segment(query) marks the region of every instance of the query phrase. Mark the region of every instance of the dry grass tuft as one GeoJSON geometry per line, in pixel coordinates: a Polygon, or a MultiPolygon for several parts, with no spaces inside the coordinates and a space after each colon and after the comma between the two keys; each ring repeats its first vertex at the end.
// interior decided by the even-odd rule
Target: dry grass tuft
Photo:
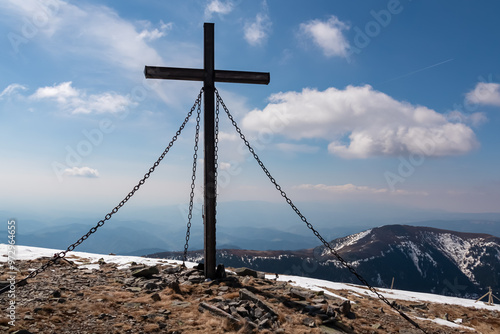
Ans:
{"type": "Polygon", "coordinates": [[[153,333],[157,333],[159,329],[160,329],[158,324],[154,324],[152,323],[150,324],[146,324],[144,327],[144,331],[146,332],[153,333]]]}
{"type": "Polygon", "coordinates": [[[226,294],[225,294],[220,297],[222,297],[226,299],[232,299],[239,298],[239,292],[234,292],[226,294]]]}
{"type": "Polygon", "coordinates": [[[180,288],[180,292],[183,294],[191,294],[196,290],[196,286],[194,285],[181,285],[180,288]]]}
{"type": "Polygon", "coordinates": [[[122,331],[132,330],[133,328],[134,327],[130,324],[124,323],[118,323],[113,326],[117,328],[118,328],[122,331]]]}
{"type": "Polygon", "coordinates": [[[287,321],[287,320],[284,314],[280,312],[278,312],[278,321],[283,324],[284,323],[288,322],[287,321]]]}
{"type": "Polygon", "coordinates": [[[241,328],[237,333],[238,334],[249,334],[254,333],[254,331],[252,327],[248,325],[249,324],[245,321],[243,326],[241,328]]]}
{"type": "Polygon", "coordinates": [[[228,319],[223,319],[222,321],[221,328],[226,332],[231,332],[236,331],[241,328],[241,324],[237,323],[233,322],[235,321],[231,321],[228,319]]]}
{"type": "Polygon", "coordinates": [[[57,315],[50,317],[50,321],[53,323],[62,323],[64,322],[63,318],[57,315]]]}
{"type": "Polygon", "coordinates": [[[169,295],[168,298],[171,300],[177,300],[184,301],[184,297],[178,294],[171,294],[173,295],[169,295]]]}
{"type": "Polygon", "coordinates": [[[53,306],[49,305],[45,305],[40,308],[40,310],[36,313],[39,315],[49,315],[55,312],[56,310],[53,306]]]}

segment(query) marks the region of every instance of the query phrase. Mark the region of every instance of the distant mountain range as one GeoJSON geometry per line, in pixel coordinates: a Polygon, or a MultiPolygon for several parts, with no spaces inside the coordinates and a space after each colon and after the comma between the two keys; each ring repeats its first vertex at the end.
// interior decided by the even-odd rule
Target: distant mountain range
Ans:
{"type": "MultiPolygon", "coordinates": [[[[500,238],[488,234],[466,233],[433,228],[402,225],[389,225],[368,230],[333,240],[330,245],[347,261],[371,284],[378,287],[391,287],[394,278],[394,287],[399,289],[465,297],[476,297],[480,294],[485,293],[490,286],[498,293],[500,289],[500,238]]],[[[218,262],[231,267],[247,266],[258,270],[280,274],[290,274],[324,279],[340,282],[360,283],[355,277],[336,260],[324,246],[294,251],[248,251],[237,249],[218,250],[218,262]]],[[[190,252],[190,261],[200,261],[203,256],[202,252],[190,252]]],[[[180,253],[160,253],[149,256],[156,257],[179,257],[180,253]]]]}
{"type": "MultiPolygon", "coordinates": [[[[235,248],[257,250],[296,250],[313,248],[320,245],[318,240],[294,214],[278,215],[269,203],[222,203],[217,225],[217,248],[222,249],[235,248]],[[243,211],[251,208],[252,212],[243,211]]],[[[131,219],[124,220],[114,217],[76,249],[76,250],[98,253],[112,253],[124,255],[142,255],[165,251],[178,251],[183,249],[186,235],[186,223],[178,207],[170,207],[161,212],[164,218],[161,222],[144,219],[134,219],[132,214],[128,213],[124,216],[131,219]]],[[[52,220],[33,219],[18,217],[17,232],[17,243],[22,245],[65,249],[96,225],[98,218],[69,217],[52,220]]],[[[405,221],[407,225],[425,226],[446,229],[455,231],[485,233],[500,237],[500,214],[451,214],[446,219],[436,220],[412,221],[400,220],[396,223],[405,221]]],[[[367,218],[358,223],[354,223],[346,216],[336,215],[330,224],[315,224],[315,226],[327,241],[366,230],[375,226],[392,224],[393,218],[379,224],[380,217],[376,220],[367,218]]],[[[200,217],[193,219],[189,248],[195,250],[203,248],[203,224],[200,217]]],[[[7,225],[0,229],[0,242],[7,240],[7,225]]],[[[0,211],[0,215],[7,219],[16,216],[9,212],[0,211]]]]}

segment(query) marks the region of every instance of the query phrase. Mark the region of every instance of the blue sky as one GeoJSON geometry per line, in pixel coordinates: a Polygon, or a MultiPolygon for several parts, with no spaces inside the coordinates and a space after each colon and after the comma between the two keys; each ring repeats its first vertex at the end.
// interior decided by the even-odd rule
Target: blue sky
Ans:
{"type": "MultiPolygon", "coordinates": [[[[0,132],[1,174],[0,210],[17,213],[36,212],[42,217],[83,213],[99,218],[120,202],[163,151],[191,107],[202,83],[143,79],[144,65],[202,68],[203,62],[203,22],[215,22],[215,63],[217,69],[271,72],[271,82],[268,86],[221,83],[217,85],[223,99],[273,175],[296,203],[315,202],[330,207],[372,207],[453,212],[497,212],[500,201],[499,152],[500,134],[500,22],[497,17],[500,7],[496,1],[466,1],[442,2],[420,1],[311,1],[275,0],[261,1],[221,0],[123,1],[14,1],[0,0],[0,132]]],[[[241,148],[241,142],[225,117],[221,117],[219,201],[283,201],[256,164],[241,148]]],[[[192,120],[158,169],[128,205],[130,211],[164,205],[183,205],[188,202],[194,128],[192,120]]]]}

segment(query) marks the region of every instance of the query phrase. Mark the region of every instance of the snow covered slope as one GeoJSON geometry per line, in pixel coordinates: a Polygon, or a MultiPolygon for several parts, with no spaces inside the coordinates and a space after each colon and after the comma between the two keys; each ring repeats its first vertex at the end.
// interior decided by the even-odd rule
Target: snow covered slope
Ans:
{"type": "Polygon", "coordinates": [[[344,258],[353,264],[359,271],[372,278],[372,282],[379,286],[390,286],[391,281],[394,276],[398,285],[406,289],[410,288],[422,291],[428,291],[445,294],[462,295],[480,293],[489,286],[497,289],[500,285],[500,238],[489,235],[457,232],[424,227],[418,227],[399,225],[390,225],[373,229],[344,238],[334,240],[332,244],[344,258]]]}
{"type": "MultiPolygon", "coordinates": [[[[180,261],[141,257],[108,255],[79,252],[69,252],[67,258],[84,268],[93,269],[99,269],[99,259],[103,259],[107,263],[116,263],[122,268],[126,268],[130,266],[132,262],[150,265],[154,265],[162,263],[181,263],[180,261]]],[[[487,305],[483,302],[479,302],[475,303],[474,300],[451,297],[446,297],[438,295],[399,290],[381,289],[377,289],[389,299],[422,302],[428,302],[440,304],[447,304],[456,305],[500,311],[500,305],[487,305]]],[[[295,285],[307,288],[315,291],[322,290],[326,293],[342,298],[329,290],[348,290],[361,295],[375,296],[374,294],[362,286],[353,284],[339,283],[317,279],[287,275],[279,275],[278,280],[283,281],[291,281],[295,285]]],[[[28,260],[46,257],[51,257],[62,250],[23,246],[16,246],[16,260],[28,260]]],[[[7,262],[7,255],[8,245],[4,244],[0,244],[0,262],[7,262]]],[[[194,267],[197,263],[187,262],[186,267],[194,267]]],[[[275,279],[276,275],[266,275],[266,278],[275,279]]]]}

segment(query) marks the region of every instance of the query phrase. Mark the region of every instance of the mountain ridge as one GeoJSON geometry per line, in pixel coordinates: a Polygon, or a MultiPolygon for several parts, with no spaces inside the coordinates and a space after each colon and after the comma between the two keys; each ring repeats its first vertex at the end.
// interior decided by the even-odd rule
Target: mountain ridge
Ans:
{"type": "MultiPolygon", "coordinates": [[[[336,251],[375,287],[390,287],[394,279],[396,286],[402,289],[421,292],[427,292],[466,297],[476,297],[490,286],[498,291],[500,287],[500,238],[491,235],[480,233],[459,232],[428,227],[418,227],[406,225],[385,225],[333,240],[331,244],[336,251]]],[[[357,283],[355,278],[323,245],[315,248],[292,251],[253,251],[224,249],[217,252],[217,261],[233,267],[247,266],[254,269],[281,274],[290,274],[351,283],[357,283]]],[[[189,253],[189,260],[202,261],[203,252],[197,251],[189,253]]],[[[178,253],[159,253],[148,256],[178,258],[178,253]]]]}

